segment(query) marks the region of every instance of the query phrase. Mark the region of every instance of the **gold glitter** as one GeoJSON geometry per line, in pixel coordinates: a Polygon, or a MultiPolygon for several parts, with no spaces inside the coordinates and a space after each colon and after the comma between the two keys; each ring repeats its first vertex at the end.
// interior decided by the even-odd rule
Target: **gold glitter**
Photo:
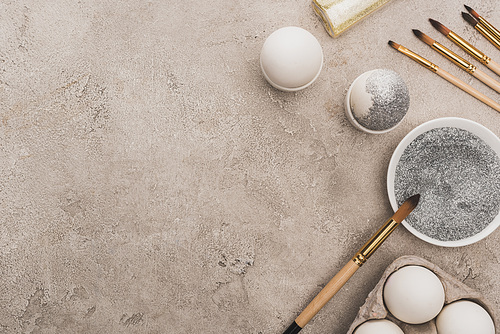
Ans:
{"type": "Polygon", "coordinates": [[[348,28],[386,3],[391,0],[313,0],[312,4],[315,11],[322,20],[325,27],[328,32],[332,37],[336,37],[348,28]]]}

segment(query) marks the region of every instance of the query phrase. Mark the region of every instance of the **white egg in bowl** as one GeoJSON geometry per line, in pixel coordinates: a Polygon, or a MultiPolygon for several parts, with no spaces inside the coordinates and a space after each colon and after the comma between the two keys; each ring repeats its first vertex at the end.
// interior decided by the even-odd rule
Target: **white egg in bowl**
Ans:
{"type": "Polygon", "coordinates": [[[260,64],[262,72],[266,80],[274,87],[283,91],[292,92],[301,90],[309,86],[316,80],[320,73],[323,65],[323,54],[321,45],[315,37],[308,31],[299,27],[291,26],[278,29],[268,36],[262,47],[260,57],[260,64]]]}
{"type": "Polygon", "coordinates": [[[391,131],[401,123],[408,111],[410,103],[410,96],[409,91],[402,77],[394,71],[387,69],[375,69],[366,72],[357,77],[350,86],[346,95],[345,102],[345,113],[347,118],[354,127],[367,133],[374,134],[382,134],[391,131]]]}

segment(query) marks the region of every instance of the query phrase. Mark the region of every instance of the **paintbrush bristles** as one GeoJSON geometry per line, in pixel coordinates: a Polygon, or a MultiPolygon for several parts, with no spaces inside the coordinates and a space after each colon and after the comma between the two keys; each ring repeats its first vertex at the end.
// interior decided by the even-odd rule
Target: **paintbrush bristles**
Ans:
{"type": "Polygon", "coordinates": [[[416,37],[418,38],[428,45],[431,46],[435,43],[435,40],[434,40],[425,34],[420,31],[421,30],[414,29],[412,30],[416,37]]]}
{"type": "Polygon", "coordinates": [[[400,45],[390,40],[389,40],[388,44],[392,47],[396,49],[397,49],[401,46],[400,45]]]}
{"type": "Polygon", "coordinates": [[[466,5],[464,5],[464,6],[471,15],[475,17],[475,18],[479,20],[479,15],[475,10],[470,7],[466,5]]]}
{"type": "Polygon", "coordinates": [[[463,12],[462,11],[462,16],[467,22],[473,26],[476,26],[478,22],[474,17],[467,13],[463,12]]]}
{"type": "Polygon", "coordinates": [[[429,19],[429,20],[432,26],[443,34],[446,35],[447,35],[452,31],[449,29],[439,22],[430,18],[429,19]]]}
{"type": "Polygon", "coordinates": [[[420,194],[416,194],[407,199],[399,208],[396,212],[392,217],[392,219],[399,223],[407,217],[411,212],[418,205],[420,197],[420,194]]]}

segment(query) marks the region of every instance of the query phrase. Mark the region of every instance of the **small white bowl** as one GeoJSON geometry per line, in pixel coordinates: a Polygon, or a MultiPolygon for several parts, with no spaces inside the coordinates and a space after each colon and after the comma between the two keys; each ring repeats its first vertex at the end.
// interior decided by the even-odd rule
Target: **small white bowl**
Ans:
{"type": "MultiPolygon", "coordinates": [[[[500,139],[491,131],[482,125],[473,121],[467,119],[450,117],[432,120],[422,124],[414,129],[404,137],[395,150],[390,160],[387,175],[387,189],[390,203],[394,211],[398,210],[398,205],[395,194],[395,187],[394,185],[396,168],[404,151],[409,144],[420,135],[434,128],[449,127],[453,127],[466,130],[477,136],[481,139],[500,157],[500,139]]],[[[457,247],[471,244],[481,240],[493,232],[500,224],[500,213],[490,223],[488,226],[478,233],[470,237],[459,240],[451,241],[443,241],[432,238],[420,232],[403,220],[402,224],[413,234],[419,238],[432,244],[447,247],[457,247]]]]}

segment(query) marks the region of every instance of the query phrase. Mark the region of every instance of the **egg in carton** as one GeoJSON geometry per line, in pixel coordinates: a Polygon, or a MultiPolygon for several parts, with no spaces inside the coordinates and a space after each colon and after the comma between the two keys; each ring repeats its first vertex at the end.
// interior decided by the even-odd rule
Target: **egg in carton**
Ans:
{"type": "MultiPolygon", "coordinates": [[[[348,330],[347,334],[352,334],[359,326],[367,321],[372,320],[387,319],[398,325],[406,334],[437,334],[435,319],[419,325],[405,323],[397,319],[389,312],[384,303],[383,290],[386,282],[390,275],[401,268],[408,266],[421,266],[430,270],[439,278],[443,286],[445,293],[445,306],[459,300],[468,300],[476,303],[483,307],[490,315],[495,323],[495,310],[491,304],[482,296],[480,292],[469,287],[444,271],[436,265],[422,258],[415,256],[404,256],[397,259],[387,267],[378,283],[375,287],[369,294],[364,304],[360,309],[355,319],[348,330]]],[[[497,329],[498,324],[494,323],[497,329]]]]}

